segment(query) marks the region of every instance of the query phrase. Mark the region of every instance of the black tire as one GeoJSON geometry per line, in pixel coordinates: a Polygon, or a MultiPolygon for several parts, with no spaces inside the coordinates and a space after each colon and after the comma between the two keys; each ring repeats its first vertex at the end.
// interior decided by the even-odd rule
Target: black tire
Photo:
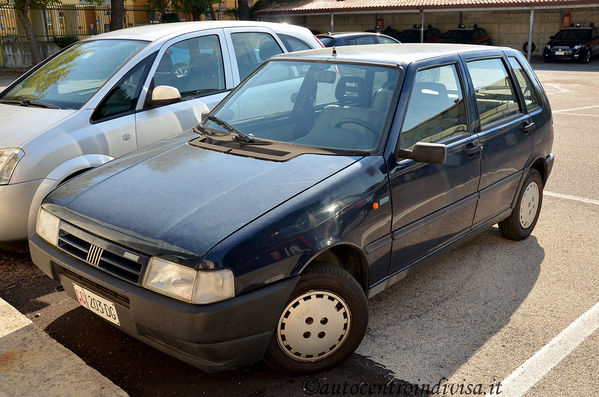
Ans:
{"type": "Polygon", "coordinates": [[[336,365],[348,357],[360,344],[366,331],[368,320],[368,308],[366,296],[357,281],[344,269],[328,263],[315,263],[304,272],[281,315],[264,358],[265,362],[275,370],[286,373],[308,373],[321,371],[336,365]],[[301,344],[294,347],[319,349],[318,343],[328,342],[334,341],[328,352],[322,352],[316,355],[308,354],[304,355],[292,346],[297,340],[301,344]],[[311,306],[304,307],[300,316],[294,317],[294,309],[302,304],[311,306]],[[329,322],[328,315],[336,316],[329,322]],[[290,324],[295,324],[295,328],[285,327],[290,324]],[[346,323],[337,324],[340,319],[346,323]],[[333,299],[340,298],[336,304],[333,299]],[[297,328],[300,323],[302,328],[297,328]],[[326,335],[326,330],[331,331],[326,335]],[[321,310],[322,306],[322,312],[312,310],[321,310]]]}
{"type": "MultiPolygon", "coordinates": [[[[530,235],[534,228],[538,220],[542,204],[543,192],[543,182],[540,173],[535,169],[531,169],[519,193],[516,205],[509,217],[499,223],[499,229],[504,237],[516,241],[524,239],[530,235]],[[532,202],[536,201],[536,207],[533,214],[531,209],[527,214],[526,210],[521,214],[523,199],[528,189],[533,189],[536,185],[538,196],[538,200],[532,200],[532,202]],[[524,215],[525,223],[521,219],[521,215],[524,215]]],[[[531,201],[526,199],[527,204],[531,204],[531,201]]],[[[525,203],[528,208],[532,208],[531,207],[525,203]]]]}

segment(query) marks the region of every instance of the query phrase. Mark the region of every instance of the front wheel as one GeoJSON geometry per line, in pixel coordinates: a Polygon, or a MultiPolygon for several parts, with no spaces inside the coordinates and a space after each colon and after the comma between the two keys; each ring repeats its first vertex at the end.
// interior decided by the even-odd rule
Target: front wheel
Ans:
{"type": "Polygon", "coordinates": [[[367,299],[362,289],[355,279],[346,271],[339,267],[328,263],[316,263],[303,274],[281,315],[264,359],[266,363],[276,370],[288,373],[307,373],[325,370],[337,364],[349,356],[360,344],[364,336],[368,321],[367,299]]]}
{"type": "Polygon", "coordinates": [[[540,173],[535,169],[531,169],[527,177],[519,194],[516,206],[509,217],[499,223],[499,228],[503,236],[509,239],[516,240],[521,240],[529,236],[533,230],[537,222],[541,209],[543,194],[543,182],[540,173]]]}

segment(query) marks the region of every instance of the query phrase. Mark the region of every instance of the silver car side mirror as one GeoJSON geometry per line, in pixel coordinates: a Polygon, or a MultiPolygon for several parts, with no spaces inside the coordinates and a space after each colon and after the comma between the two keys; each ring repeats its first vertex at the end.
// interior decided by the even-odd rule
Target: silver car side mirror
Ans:
{"type": "Polygon", "coordinates": [[[152,90],[152,94],[150,104],[153,106],[162,106],[174,103],[181,102],[181,95],[178,89],[171,86],[162,85],[156,87],[152,90]]]}

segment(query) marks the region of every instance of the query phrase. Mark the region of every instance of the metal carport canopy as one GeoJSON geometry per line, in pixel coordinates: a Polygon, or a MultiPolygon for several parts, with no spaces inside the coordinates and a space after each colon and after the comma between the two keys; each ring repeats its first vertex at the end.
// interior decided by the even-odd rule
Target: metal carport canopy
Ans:
{"type": "MultiPolygon", "coordinates": [[[[334,31],[334,15],[361,14],[407,13],[420,12],[423,21],[425,12],[488,11],[505,11],[530,10],[530,20],[527,58],[530,62],[532,43],[532,39],[535,9],[586,8],[599,6],[598,0],[374,0],[370,1],[358,0],[303,0],[271,8],[260,10],[255,14],[260,15],[280,15],[303,16],[331,15],[331,31],[334,31]]],[[[423,35],[424,23],[421,23],[421,41],[423,41],[423,35]]]]}

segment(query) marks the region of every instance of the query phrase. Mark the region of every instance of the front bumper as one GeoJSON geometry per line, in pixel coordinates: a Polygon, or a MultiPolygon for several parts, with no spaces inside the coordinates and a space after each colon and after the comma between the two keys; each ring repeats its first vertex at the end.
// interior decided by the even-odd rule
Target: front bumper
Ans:
{"type": "Polygon", "coordinates": [[[73,257],[33,234],[29,240],[30,251],[34,263],[49,276],[61,283],[70,297],[76,299],[73,282],[115,303],[121,330],[157,349],[208,372],[212,372],[238,367],[261,360],[269,344],[280,315],[299,278],[287,279],[225,301],[207,305],[193,305],[170,298],[120,280],[73,257]]]}
{"type": "Polygon", "coordinates": [[[545,49],[543,53],[544,58],[550,60],[578,60],[583,59],[586,55],[586,49],[582,49],[563,51],[561,51],[562,53],[545,49]]]}
{"type": "Polygon", "coordinates": [[[27,230],[28,218],[31,205],[34,196],[42,180],[35,180],[28,182],[5,185],[0,185],[0,242],[4,243],[16,241],[24,241],[28,238],[27,230]]]}

